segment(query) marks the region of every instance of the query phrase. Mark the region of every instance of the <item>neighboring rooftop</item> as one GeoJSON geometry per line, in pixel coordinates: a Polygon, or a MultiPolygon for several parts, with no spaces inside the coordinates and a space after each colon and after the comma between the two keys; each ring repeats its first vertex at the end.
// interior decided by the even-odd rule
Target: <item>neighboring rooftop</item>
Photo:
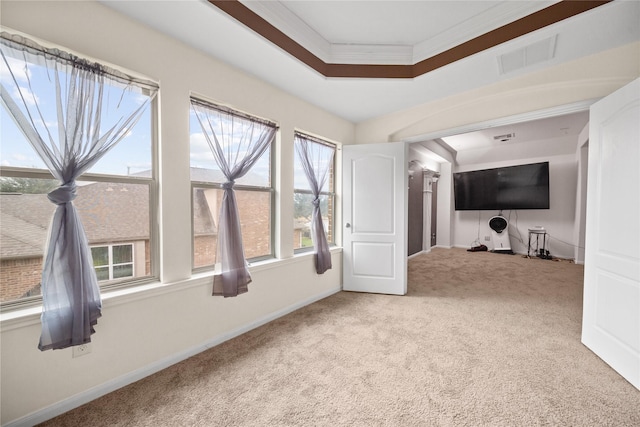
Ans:
{"type": "MultiPolygon", "coordinates": [[[[91,243],[144,240],[149,238],[149,195],[147,186],[127,183],[105,183],[99,182],[78,187],[77,194],[74,204],[78,210],[88,238],[91,243]]],[[[49,225],[56,206],[49,201],[46,194],[1,193],[0,200],[0,259],[42,256],[49,225]]]]}

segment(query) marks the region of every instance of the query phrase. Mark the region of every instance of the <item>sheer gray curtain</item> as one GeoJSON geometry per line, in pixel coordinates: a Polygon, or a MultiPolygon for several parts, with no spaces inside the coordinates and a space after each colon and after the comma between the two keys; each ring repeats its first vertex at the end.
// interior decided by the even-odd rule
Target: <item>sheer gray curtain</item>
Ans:
{"type": "Polygon", "coordinates": [[[272,123],[239,115],[233,112],[192,99],[192,107],[216,162],[226,179],[218,224],[218,239],[217,258],[221,265],[221,274],[214,277],[213,296],[233,297],[248,291],[248,285],[252,280],[245,257],[241,228],[234,188],[235,181],[244,176],[269,148],[275,136],[276,128],[272,123]]]}
{"type": "Polygon", "coordinates": [[[331,256],[322,217],[320,206],[320,196],[324,187],[327,182],[333,161],[335,149],[329,145],[311,140],[304,135],[296,133],[294,140],[295,149],[300,161],[314,198],[312,202],[313,204],[311,227],[311,233],[315,256],[316,266],[316,273],[321,274],[332,268],[331,256]]]}
{"type": "Polygon", "coordinates": [[[39,344],[40,350],[59,349],[90,342],[97,320],[101,315],[101,298],[88,241],[78,214],[72,202],[76,196],[76,179],[90,168],[125,136],[135,124],[155,92],[156,88],[151,85],[146,88],[152,96],[131,101],[133,90],[140,92],[140,86],[127,76],[96,63],[92,63],[56,49],[45,48],[25,38],[3,32],[1,36],[2,70],[1,98],[8,111],[33,148],[55,178],[60,181],[60,186],[48,194],[49,201],[57,205],[50,227],[44,254],[41,286],[43,299],[42,332],[39,344]],[[47,79],[32,80],[32,67],[45,67],[47,79]]]}

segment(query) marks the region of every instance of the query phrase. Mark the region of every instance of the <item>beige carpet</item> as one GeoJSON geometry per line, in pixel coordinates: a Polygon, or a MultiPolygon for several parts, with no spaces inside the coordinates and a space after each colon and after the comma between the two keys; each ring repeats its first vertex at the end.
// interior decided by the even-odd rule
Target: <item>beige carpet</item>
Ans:
{"type": "Polygon", "coordinates": [[[473,253],[458,249],[437,249],[409,260],[409,293],[405,297],[341,292],[43,424],[50,426],[640,426],[640,393],[580,343],[583,268],[568,261],[553,261],[489,253],[473,253]]]}

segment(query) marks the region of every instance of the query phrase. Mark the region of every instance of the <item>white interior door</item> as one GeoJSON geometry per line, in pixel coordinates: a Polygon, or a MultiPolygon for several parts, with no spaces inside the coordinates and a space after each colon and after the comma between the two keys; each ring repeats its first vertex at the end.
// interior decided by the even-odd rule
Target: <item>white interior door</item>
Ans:
{"type": "Polygon", "coordinates": [[[343,290],[352,291],[404,295],[407,290],[407,191],[408,185],[407,160],[407,146],[403,143],[343,145],[343,290]]]}
{"type": "Polygon", "coordinates": [[[590,112],[589,143],[589,168],[588,172],[584,296],[582,342],[636,387],[640,388],[640,145],[640,78],[593,105],[590,112]]]}

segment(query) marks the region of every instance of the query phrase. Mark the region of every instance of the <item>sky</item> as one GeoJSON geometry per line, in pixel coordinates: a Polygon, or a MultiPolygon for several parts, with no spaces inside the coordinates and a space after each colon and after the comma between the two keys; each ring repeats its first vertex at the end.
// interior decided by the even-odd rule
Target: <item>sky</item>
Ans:
{"type": "MultiPolygon", "coordinates": [[[[17,101],[26,115],[29,110],[33,117],[40,135],[45,137],[48,145],[59,145],[55,87],[52,72],[47,72],[45,67],[31,63],[24,67],[24,62],[7,56],[7,62],[0,60],[0,78],[3,85],[15,100],[19,100],[20,92],[26,101],[27,109],[21,101],[17,101]],[[15,82],[10,72],[9,67],[15,77],[15,82]],[[52,140],[47,137],[50,133],[52,140]]],[[[150,169],[152,164],[151,123],[150,108],[147,107],[137,123],[118,144],[109,151],[90,171],[94,173],[124,175],[150,169]]],[[[45,165],[28,141],[3,104],[0,110],[0,165],[7,166],[46,169],[45,165]]],[[[103,120],[101,133],[113,125],[122,117],[126,117],[140,105],[148,100],[148,96],[131,91],[124,91],[111,85],[105,92],[103,112],[108,111],[114,114],[102,114],[103,120]]],[[[4,45],[2,51],[6,54],[11,52],[4,45]]]]}
{"type": "MultiPolygon", "coordinates": [[[[54,139],[49,145],[58,145],[58,120],[56,116],[56,103],[55,84],[50,75],[44,67],[31,63],[25,70],[24,61],[7,57],[8,67],[3,59],[0,63],[0,76],[2,83],[15,100],[20,100],[20,92],[26,101],[28,108],[21,108],[26,115],[28,110],[36,118],[35,122],[40,134],[46,136],[49,132],[54,139]],[[42,113],[43,121],[39,116],[38,107],[42,113]],[[15,81],[10,72],[9,67],[15,77],[15,81]]],[[[137,124],[130,130],[126,136],[88,171],[92,173],[119,175],[133,174],[151,169],[152,161],[152,133],[151,108],[147,107],[137,124]]],[[[0,110],[0,162],[2,166],[46,169],[45,165],[26,138],[3,104],[0,110]]],[[[119,88],[112,87],[108,91],[103,112],[115,112],[103,122],[102,132],[123,116],[134,110],[149,98],[137,93],[122,92],[119,88]]],[[[194,113],[191,110],[190,135],[190,162],[192,167],[218,169],[208,144],[194,113]]],[[[252,174],[264,177],[264,185],[269,187],[269,170],[270,156],[267,152],[254,166],[252,174]]]]}
{"type": "MultiPolygon", "coordinates": [[[[25,114],[31,114],[40,135],[45,137],[46,144],[59,146],[54,73],[29,56],[26,66],[23,58],[3,45],[4,58],[0,58],[0,79],[2,84],[18,103],[25,114]],[[22,102],[20,93],[26,101],[27,107],[22,102]]],[[[134,174],[152,169],[152,130],[151,109],[148,104],[137,124],[128,132],[126,136],[96,163],[88,172],[98,174],[121,175],[134,174]]],[[[0,165],[7,167],[46,169],[45,165],[8,112],[4,104],[0,110],[0,165]]],[[[101,128],[101,134],[124,116],[126,117],[143,103],[149,101],[148,97],[136,91],[123,91],[114,85],[107,88],[103,102],[103,122],[101,128]]],[[[219,170],[205,136],[192,108],[190,114],[190,167],[219,170]]],[[[270,154],[268,150],[256,163],[250,172],[251,176],[251,183],[255,184],[257,177],[263,186],[270,186],[270,154]]],[[[294,164],[295,188],[300,189],[311,189],[296,157],[294,164]]],[[[238,152],[241,157],[246,151],[247,140],[238,152]]],[[[66,74],[61,73],[64,93],[66,89],[65,80],[66,74]]],[[[321,162],[322,153],[318,152],[316,162],[321,162]]],[[[239,130],[236,124],[234,134],[239,130]]]]}

